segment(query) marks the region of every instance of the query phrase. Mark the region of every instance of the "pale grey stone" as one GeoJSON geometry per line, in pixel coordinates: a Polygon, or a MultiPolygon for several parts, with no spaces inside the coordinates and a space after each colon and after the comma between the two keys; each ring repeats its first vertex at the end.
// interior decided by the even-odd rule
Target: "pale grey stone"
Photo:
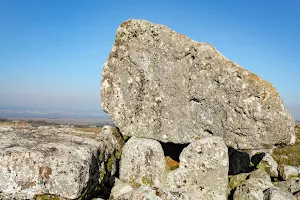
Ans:
{"type": "Polygon", "coordinates": [[[265,191],[264,192],[264,196],[263,200],[296,200],[296,197],[292,196],[294,195],[288,192],[282,191],[276,188],[270,188],[265,191]]]}
{"type": "Polygon", "coordinates": [[[0,132],[6,132],[11,131],[14,129],[10,126],[0,126],[0,132]]]}
{"type": "Polygon", "coordinates": [[[134,188],[128,183],[122,181],[118,179],[117,180],[116,178],[115,183],[111,191],[110,198],[111,199],[117,199],[123,195],[130,192],[134,190],[134,188]]]}
{"type": "Polygon", "coordinates": [[[282,189],[281,190],[290,192],[294,194],[295,193],[299,192],[300,190],[300,178],[295,177],[293,178],[292,178],[286,181],[275,182],[274,185],[275,186],[278,188],[282,189]]]}
{"type": "Polygon", "coordinates": [[[295,194],[294,195],[297,200],[300,200],[300,192],[298,192],[295,194]]]}
{"type": "Polygon", "coordinates": [[[240,184],[235,191],[233,197],[234,200],[263,200],[264,196],[264,195],[263,191],[269,188],[274,187],[272,183],[263,179],[257,178],[251,178],[253,179],[249,179],[240,184]]]}
{"type": "Polygon", "coordinates": [[[228,150],[222,138],[218,137],[209,137],[198,140],[195,140],[184,149],[180,155],[180,164],[178,168],[170,172],[167,177],[168,189],[169,191],[189,194],[193,195],[194,199],[219,199],[217,200],[227,199],[228,173],[229,164],[228,161],[228,150]]]}
{"type": "Polygon", "coordinates": [[[132,137],[126,143],[123,148],[120,165],[120,180],[129,183],[145,185],[152,185],[158,187],[160,187],[164,185],[166,181],[166,164],[163,150],[161,144],[155,140],[149,139],[138,138],[132,137]]]}
{"type": "Polygon", "coordinates": [[[101,188],[104,183],[104,178],[109,179],[112,174],[104,167],[101,173],[101,166],[111,158],[115,152],[115,148],[108,148],[108,146],[119,146],[116,142],[110,143],[116,140],[112,134],[108,137],[104,138],[97,133],[88,133],[65,127],[59,128],[44,126],[46,127],[38,127],[14,128],[10,131],[0,131],[0,199],[33,199],[34,196],[45,194],[60,196],[61,199],[76,199],[80,197],[84,198],[95,190],[101,188]]]}
{"type": "Polygon", "coordinates": [[[124,135],[150,138],[164,142],[183,143],[189,143],[198,137],[217,136],[223,137],[227,145],[239,149],[259,149],[272,148],[275,144],[286,145],[295,143],[295,135],[294,131],[295,121],[284,105],[278,93],[271,84],[226,58],[211,45],[204,43],[199,43],[173,31],[165,26],[155,24],[142,20],[128,20],[118,28],[115,42],[109,57],[103,67],[101,89],[102,108],[114,121],[124,135]]]}
{"type": "Polygon", "coordinates": [[[290,178],[297,177],[299,174],[298,169],[292,166],[286,165],[280,165],[278,168],[279,173],[281,177],[285,180],[292,179],[290,178]]]}
{"type": "Polygon", "coordinates": [[[113,188],[110,196],[110,200],[131,200],[135,199],[144,200],[191,200],[195,199],[196,200],[193,194],[190,194],[178,192],[172,192],[165,188],[164,189],[160,188],[143,185],[139,186],[136,188],[131,187],[131,185],[120,180],[117,180],[113,188]]]}
{"type": "Polygon", "coordinates": [[[264,171],[260,170],[262,169],[258,169],[252,172],[251,173],[249,177],[249,179],[258,178],[262,179],[266,181],[271,182],[271,179],[268,173],[264,171]]]}
{"type": "Polygon", "coordinates": [[[274,160],[270,154],[266,153],[265,152],[265,156],[262,159],[258,164],[257,167],[262,170],[266,172],[272,177],[278,177],[278,165],[275,160],[274,160]]]}

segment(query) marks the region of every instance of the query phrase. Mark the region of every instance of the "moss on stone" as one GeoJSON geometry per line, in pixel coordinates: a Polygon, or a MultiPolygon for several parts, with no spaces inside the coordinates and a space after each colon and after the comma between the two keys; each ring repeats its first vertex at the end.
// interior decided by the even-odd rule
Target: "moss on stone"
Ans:
{"type": "Polygon", "coordinates": [[[99,178],[100,183],[103,179],[105,175],[105,170],[100,170],[99,177],[99,178]]]}
{"type": "Polygon", "coordinates": [[[34,198],[34,200],[60,200],[60,198],[58,196],[54,195],[46,194],[42,194],[44,195],[36,195],[34,198]]]}
{"type": "Polygon", "coordinates": [[[117,158],[118,160],[122,158],[121,157],[122,152],[118,150],[116,150],[115,153],[116,160],[117,158]]]}
{"type": "Polygon", "coordinates": [[[115,199],[113,195],[112,194],[109,196],[109,200],[114,200],[115,199]]]}
{"type": "Polygon", "coordinates": [[[245,181],[248,175],[247,173],[243,173],[241,174],[240,174],[229,176],[229,184],[228,184],[231,190],[237,187],[244,181],[245,181]]]}
{"type": "Polygon", "coordinates": [[[145,176],[141,178],[143,179],[141,180],[144,185],[149,185],[150,186],[154,185],[154,183],[151,177],[145,176]]]}
{"type": "Polygon", "coordinates": [[[130,136],[124,135],[123,134],[123,138],[125,142],[130,138],[130,136]]]}
{"type": "Polygon", "coordinates": [[[112,170],[113,165],[115,162],[115,157],[113,156],[111,156],[108,160],[106,164],[106,170],[109,172],[113,171],[112,170]]]}

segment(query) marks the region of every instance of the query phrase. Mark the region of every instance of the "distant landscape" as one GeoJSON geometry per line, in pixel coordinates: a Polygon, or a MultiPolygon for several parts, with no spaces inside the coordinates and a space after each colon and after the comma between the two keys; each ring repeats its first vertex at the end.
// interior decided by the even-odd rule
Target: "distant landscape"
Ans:
{"type": "Polygon", "coordinates": [[[90,112],[76,111],[54,110],[39,110],[35,109],[13,108],[5,109],[1,108],[0,111],[0,118],[12,120],[36,120],[45,121],[50,123],[63,124],[85,124],[106,125],[104,124],[112,125],[114,124],[108,116],[102,112],[90,112]]]}

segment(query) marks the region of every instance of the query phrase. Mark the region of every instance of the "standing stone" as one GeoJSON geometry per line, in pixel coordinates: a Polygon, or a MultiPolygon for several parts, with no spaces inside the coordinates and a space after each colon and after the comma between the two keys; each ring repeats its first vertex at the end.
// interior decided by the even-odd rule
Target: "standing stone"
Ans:
{"type": "Polygon", "coordinates": [[[125,182],[130,183],[134,186],[141,185],[148,185],[153,186],[160,187],[165,184],[166,180],[166,164],[163,150],[159,142],[150,139],[146,139],[131,137],[124,146],[121,158],[120,169],[120,180],[125,182]]]}
{"type": "Polygon", "coordinates": [[[217,200],[227,199],[228,173],[229,164],[228,157],[228,150],[222,138],[218,137],[210,137],[193,141],[190,145],[185,148],[180,155],[180,164],[178,168],[170,172],[167,177],[168,189],[169,190],[174,193],[183,193],[190,194],[195,199],[201,199],[210,200],[219,199],[217,200]]]}
{"type": "Polygon", "coordinates": [[[114,121],[124,135],[150,138],[164,142],[183,143],[189,143],[195,139],[210,136],[222,136],[228,146],[239,149],[256,149],[271,148],[275,145],[287,145],[295,142],[294,126],[295,122],[291,115],[286,109],[278,93],[271,84],[226,58],[211,45],[194,41],[183,35],[177,33],[165,26],[155,24],[142,20],[128,20],[118,28],[114,45],[108,59],[103,67],[101,88],[102,108],[114,121]]]}

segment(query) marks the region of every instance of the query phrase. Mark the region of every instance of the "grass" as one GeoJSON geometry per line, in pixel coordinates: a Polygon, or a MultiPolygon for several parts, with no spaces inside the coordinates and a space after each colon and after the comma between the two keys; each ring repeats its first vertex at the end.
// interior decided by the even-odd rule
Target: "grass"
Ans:
{"type": "Polygon", "coordinates": [[[29,126],[29,123],[25,121],[18,121],[4,120],[0,120],[0,126],[8,126],[21,127],[25,127],[29,126]]]}
{"type": "Polygon", "coordinates": [[[300,124],[298,123],[295,128],[296,138],[296,142],[294,145],[285,147],[283,148],[277,148],[273,150],[272,156],[279,165],[282,164],[290,165],[295,166],[300,166],[300,124]]]}
{"type": "Polygon", "coordinates": [[[99,127],[87,127],[83,128],[76,128],[74,129],[80,131],[85,132],[100,133],[101,132],[101,128],[99,127]]]}

